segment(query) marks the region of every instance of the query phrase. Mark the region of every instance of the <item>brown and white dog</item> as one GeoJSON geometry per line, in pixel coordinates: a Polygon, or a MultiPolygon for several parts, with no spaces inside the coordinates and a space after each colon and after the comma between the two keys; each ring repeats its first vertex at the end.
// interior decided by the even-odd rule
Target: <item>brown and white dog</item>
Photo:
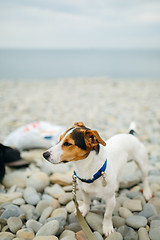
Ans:
{"type": "Polygon", "coordinates": [[[115,191],[118,190],[120,173],[124,165],[127,161],[134,160],[137,164],[142,172],[143,190],[144,197],[148,200],[153,196],[149,186],[147,177],[148,173],[147,156],[146,150],[144,146],[134,135],[135,131],[132,127],[130,134],[119,134],[112,137],[105,143],[96,130],[92,130],[86,127],[82,122],[74,123],[74,126],[61,135],[59,143],[43,153],[44,158],[55,164],[73,161],[74,172],[77,177],[79,187],[82,193],[83,203],[80,207],[80,211],[84,217],[90,209],[90,194],[101,198],[106,201],[106,208],[103,223],[103,232],[106,236],[113,232],[112,215],[115,205],[115,191]]]}

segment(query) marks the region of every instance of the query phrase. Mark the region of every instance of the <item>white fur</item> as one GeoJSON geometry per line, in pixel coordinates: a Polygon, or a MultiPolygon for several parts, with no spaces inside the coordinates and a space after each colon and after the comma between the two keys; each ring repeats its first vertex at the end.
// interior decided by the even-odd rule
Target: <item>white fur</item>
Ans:
{"type": "MultiPolygon", "coordinates": [[[[130,134],[119,134],[110,138],[106,143],[105,147],[100,144],[100,150],[98,154],[96,154],[96,151],[91,151],[87,158],[77,161],[73,162],[74,169],[80,178],[88,179],[92,178],[95,173],[101,168],[107,158],[106,180],[107,184],[105,187],[102,184],[102,177],[101,177],[91,184],[85,183],[77,179],[78,181],[79,187],[82,193],[83,199],[83,203],[80,210],[84,216],[86,215],[89,210],[90,202],[90,197],[91,195],[102,198],[106,201],[106,208],[104,216],[103,225],[103,233],[107,236],[113,232],[112,215],[116,203],[115,196],[115,192],[118,188],[119,177],[125,163],[130,160],[135,160],[140,169],[142,173],[143,186],[144,190],[144,196],[148,201],[152,195],[148,182],[147,175],[148,173],[147,156],[146,150],[143,144],[134,136],[130,134]]],[[[61,152],[60,148],[61,142],[49,150],[51,154],[49,161],[56,163],[60,162],[60,158],[61,152]]]]}

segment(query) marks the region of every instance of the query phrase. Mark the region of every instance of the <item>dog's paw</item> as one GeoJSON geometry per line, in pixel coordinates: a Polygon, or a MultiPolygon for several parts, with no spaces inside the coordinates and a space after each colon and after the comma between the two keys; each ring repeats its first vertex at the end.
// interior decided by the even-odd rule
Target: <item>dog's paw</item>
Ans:
{"type": "Polygon", "coordinates": [[[83,217],[84,215],[84,218],[89,211],[89,208],[84,204],[82,204],[79,208],[79,209],[82,214],[83,217]]]}
{"type": "Polygon", "coordinates": [[[145,189],[143,190],[143,194],[147,202],[148,201],[152,198],[152,192],[150,188],[145,189]]]}
{"type": "Polygon", "coordinates": [[[110,235],[110,234],[114,232],[114,229],[111,223],[110,225],[106,226],[108,225],[103,226],[103,233],[106,237],[110,235]]]}

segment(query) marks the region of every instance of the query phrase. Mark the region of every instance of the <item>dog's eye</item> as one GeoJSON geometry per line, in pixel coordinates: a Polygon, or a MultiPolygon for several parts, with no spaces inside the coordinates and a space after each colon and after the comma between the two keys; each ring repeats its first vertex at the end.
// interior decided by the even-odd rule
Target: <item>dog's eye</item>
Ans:
{"type": "Polygon", "coordinates": [[[66,142],[62,145],[67,146],[73,145],[71,144],[72,143],[66,142]]]}

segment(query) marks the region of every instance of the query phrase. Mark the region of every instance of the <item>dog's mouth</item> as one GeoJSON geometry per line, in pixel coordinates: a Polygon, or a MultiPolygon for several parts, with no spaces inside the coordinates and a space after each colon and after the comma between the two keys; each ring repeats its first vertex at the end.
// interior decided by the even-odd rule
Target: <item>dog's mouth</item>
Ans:
{"type": "Polygon", "coordinates": [[[60,162],[64,163],[67,163],[69,161],[64,160],[60,162]]]}

